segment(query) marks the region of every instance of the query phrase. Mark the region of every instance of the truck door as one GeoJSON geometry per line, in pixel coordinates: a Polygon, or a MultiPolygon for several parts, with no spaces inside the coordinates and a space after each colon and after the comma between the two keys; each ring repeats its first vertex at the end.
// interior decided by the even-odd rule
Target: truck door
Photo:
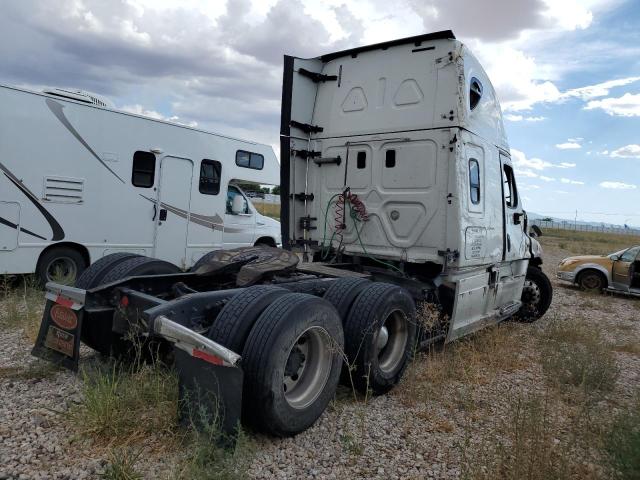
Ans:
{"type": "Polygon", "coordinates": [[[166,156],[160,162],[160,186],[156,221],[155,256],[160,259],[168,261],[183,268],[187,266],[186,250],[190,213],[191,196],[193,176],[193,161],[187,158],[166,156]]]}
{"type": "Polygon", "coordinates": [[[509,157],[500,153],[500,157],[502,168],[502,179],[503,205],[504,219],[503,260],[507,262],[525,258],[527,245],[524,230],[524,215],[520,198],[518,192],[513,168],[509,157]]]}
{"type": "Polygon", "coordinates": [[[620,288],[627,289],[631,283],[631,266],[640,251],[640,246],[627,249],[618,259],[613,262],[612,273],[612,279],[614,284],[620,288]]]}

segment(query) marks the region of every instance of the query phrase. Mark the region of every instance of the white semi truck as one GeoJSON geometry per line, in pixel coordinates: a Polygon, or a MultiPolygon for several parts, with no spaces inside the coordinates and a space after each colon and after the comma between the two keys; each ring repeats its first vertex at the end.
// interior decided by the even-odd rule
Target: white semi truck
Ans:
{"type": "Polygon", "coordinates": [[[111,253],[126,252],[153,256],[183,268],[189,268],[202,256],[213,249],[264,244],[274,246],[280,243],[280,224],[275,220],[261,215],[233,182],[278,184],[279,166],[272,147],[109,108],[105,101],[86,93],[55,89],[38,92],[0,85],[0,274],[19,274],[36,273],[43,284],[53,279],[72,284],[90,264],[111,253]]]}
{"type": "Polygon", "coordinates": [[[123,254],[108,256],[86,270],[81,288],[48,284],[47,306],[33,353],[77,369],[80,340],[104,354],[121,355],[132,347],[127,339],[134,331],[152,344],[173,345],[183,408],[190,409],[203,391],[218,399],[204,404],[221,410],[225,429],[232,432],[239,419],[273,435],[294,435],[313,424],[333,397],[340,379],[359,390],[382,394],[399,382],[415,350],[439,341],[447,342],[508,318],[529,322],[540,318],[549,307],[553,289],[541,269],[541,247],[528,233],[526,216],[516,184],[497,99],[489,79],[475,57],[449,30],[305,59],[284,56],[281,134],[282,249],[259,247],[210,252],[189,273],[137,275],[141,266],[158,264],[158,259],[123,254]],[[426,303],[438,315],[434,322],[422,322],[415,308],[426,303]]]}

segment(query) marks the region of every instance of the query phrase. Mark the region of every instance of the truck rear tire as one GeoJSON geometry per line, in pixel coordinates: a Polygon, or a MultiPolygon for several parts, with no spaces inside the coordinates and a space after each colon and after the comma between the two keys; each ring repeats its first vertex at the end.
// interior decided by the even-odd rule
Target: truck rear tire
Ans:
{"type": "Polygon", "coordinates": [[[371,284],[370,280],[363,278],[351,277],[337,279],[328,289],[322,297],[334,306],[338,312],[343,322],[346,320],[350,309],[355,300],[360,293],[371,284]]]}
{"type": "Polygon", "coordinates": [[[41,285],[45,286],[47,282],[52,282],[61,283],[67,285],[74,285],[76,279],[80,276],[87,266],[87,262],[81,253],[75,249],[65,246],[55,246],[44,252],[40,257],[37,263],[36,274],[41,285]]]}
{"type": "Polygon", "coordinates": [[[108,284],[131,276],[169,274],[178,273],[182,271],[176,266],[169,262],[148,257],[134,257],[126,260],[121,263],[114,265],[111,269],[107,271],[100,284],[108,284]]]}
{"type": "Polygon", "coordinates": [[[551,304],[553,293],[551,282],[541,269],[533,266],[529,266],[527,272],[521,298],[522,306],[515,316],[516,320],[521,322],[528,323],[534,322],[543,316],[546,312],[551,304]]]}
{"type": "Polygon", "coordinates": [[[343,335],[342,323],[334,307],[323,299],[307,294],[289,293],[275,300],[260,316],[250,333],[242,353],[244,374],[244,402],[243,407],[245,419],[262,431],[277,436],[292,436],[308,428],[319,418],[334,395],[337,386],[342,365],[343,335]]]}
{"type": "Polygon", "coordinates": [[[345,336],[345,350],[351,373],[351,382],[356,389],[363,393],[370,391],[375,395],[383,394],[398,383],[413,355],[416,344],[416,309],[413,299],[405,289],[395,285],[384,283],[373,283],[360,293],[354,303],[344,324],[345,336]]]}
{"type": "Polygon", "coordinates": [[[87,290],[99,285],[102,279],[108,271],[112,269],[115,265],[119,264],[128,259],[141,256],[137,254],[126,252],[118,252],[116,253],[108,254],[90,265],[80,276],[76,281],[75,286],[82,289],[87,290]]]}
{"type": "Polygon", "coordinates": [[[288,293],[287,289],[271,286],[251,286],[234,296],[222,309],[211,326],[207,334],[208,338],[241,355],[248,336],[253,326],[261,314],[274,300],[288,293]]]}

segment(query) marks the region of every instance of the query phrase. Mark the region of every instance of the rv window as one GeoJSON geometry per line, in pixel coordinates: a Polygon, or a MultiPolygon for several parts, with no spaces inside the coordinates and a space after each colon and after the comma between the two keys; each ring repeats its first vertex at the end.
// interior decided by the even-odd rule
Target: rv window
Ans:
{"type": "Polygon", "coordinates": [[[478,161],[475,159],[469,159],[469,173],[470,195],[471,202],[474,204],[478,204],[480,201],[480,170],[478,161]]]}
{"type": "Polygon", "coordinates": [[[517,207],[518,203],[518,199],[517,190],[516,186],[515,179],[512,167],[508,165],[504,165],[503,176],[505,202],[507,207],[512,208],[517,207]]]}
{"type": "Polygon", "coordinates": [[[479,103],[482,96],[483,88],[481,82],[477,78],[473,77],[470,83],[470,90],[469,94],[470,102],[470,110],[474,110],[479,103]]]}
{"type": "Polygon", "coordinates": [[[362,151],[361,151],[357,153],[357,167],[358,169],[362,169],[366,168],[366,152],[362,151]]]}
{"type": "Polygon", "coordinates": [[[241,167],[255,169],[259,170],[263,169],[264,163],[264,157],[263,155],[251,152],[238,150],[236,153],[236,164],[241,167]]]}
{"type": "Polygon", "coordinates": [[[201,163],[199,186],[200,193],[210,195],[217,195],[220,189],[221,167],[221,163],[217,161],[204,159],[201,163]]]}
{"type": "Polygon", "coordinates": [[[154,183],[156,156],[150,152],[136,151],[133,157],[132,180],[132,184],[137,187],[146,188],[152,187],[154,183]]]}
{"type": "Polygon", "coordinates": [[[386,168],[391,168],[395,167],[396,161],[396,151],[394,150],[387,150],[385,156],[385,164],[386,168]]]}

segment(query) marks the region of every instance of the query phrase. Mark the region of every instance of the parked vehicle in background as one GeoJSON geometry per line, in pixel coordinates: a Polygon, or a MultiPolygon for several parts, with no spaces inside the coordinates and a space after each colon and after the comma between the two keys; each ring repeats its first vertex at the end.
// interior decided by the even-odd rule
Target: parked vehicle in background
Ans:
{"type": "Polygon", "coordinates": [[[575,284],[586,290],[597,291],[605,290],[618,293],[640,296],[640,246],[631,246],[631,247],[606,255],[588,255],[567,257],[558,264],[557,277],[561,280],[575,284]]]}
{"type": "MultiPolygon", "coordinates": [[[[89,267],[77,288],[48,283],[47,302],[34,354],[77,369],[80,341],[105,354],[118,354],[131,348],[128,338],[141,332],[144,339],[173,345],[180,386],[180,408],[211,409],[227,431],[234,431],[240,418],[262,431],[278,436],[295,435],[313,424],[334,397],[340,379],[364,394],[385,394],[400,381],[416,349],[426,349],[436,341],[448,342],[511,317],[529,323],[543,316],[551,304],[552,286],[541,269],[541,245],[529,235],[526,217],[516,183],[497,98],[489,79],[475,57],[449,30],[305,59],[285,56],[281,122],[281,198],[284,249],[253,247],[214,251],[202,257],[189,273],[142,275],[138,268],[159,262],[153,258],[109,256],[89,267]],[[434,318],[422,323],[415,312],[417,303],[433,308],[434,318]]],[[[237,194],[229,201],[234,211],[240,211],[237,194]]]]}
{"type": "Polygon", "coordinates": [[[214,249],[262,244],[275,245],[280,243],[280,227],[275,221],[259,214],[240,190],[230,184],[235,181],[278,184],[279,166],[272,147],[107,108],[106,102],[87,94],[54,89],[41,93],[0,85],[0,273],[19,274],[36,272],[44,284],[53,278],[72,284],[88,265],[108,254],[122,252],[150,255],[172,263],[182,269],[190,268],[202,255],[214,249]]]}

